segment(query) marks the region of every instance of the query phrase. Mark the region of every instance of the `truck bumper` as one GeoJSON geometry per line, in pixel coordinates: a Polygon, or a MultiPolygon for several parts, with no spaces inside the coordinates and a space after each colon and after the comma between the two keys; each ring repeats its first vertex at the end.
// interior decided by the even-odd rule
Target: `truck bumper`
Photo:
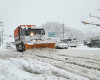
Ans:
{"type": "Polygon", "coordinates": [[[27,44],[26,42],[25,47],[25,51],[29,49],[38,48],[55,48],[55,43],[47,43],[35,44],[27,44]]]}

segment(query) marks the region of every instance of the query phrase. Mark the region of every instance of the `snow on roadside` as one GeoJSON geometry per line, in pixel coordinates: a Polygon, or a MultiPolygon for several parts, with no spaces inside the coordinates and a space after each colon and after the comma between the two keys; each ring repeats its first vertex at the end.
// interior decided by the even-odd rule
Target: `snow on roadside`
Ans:
{"type": "Polygon", "coordinates": [[[31,59],[20,59],[22,58],[18,59],[11,58],[7,60],[2,60],[1,58],[0,63],[0,80],[90,80],[88,79],[83,77],[69,72],[62,69],[57,68],[45,62],[40,62],[42,61],[31,59]]]}
{"type": "Polygon", "coordinates": [[[76,74],[79,75],[83,76],[90,79],[91,80],[100,80],[100,66],[99,68],[100,62],[99,64],[100,59],[100,55],[98,53],[99,51],[83,50],[71,49],[73,50],[69,49],[62,49],[58,50],[60,49],[54,50],[53,51],[49,49],[44,50],[46,49],[38,50],[40,49],[35,49],[37,50],[29,50],[24,53],[27,54],[31,54],[31,56],[35,55],[37,58],[38,59],[42,61],[46,62],[55,66],[59,68],[64,69],[71,72],[76,74]]]}
{"type": "Polygon", "coordinates": [[[9,42],[2,44],[0,47],[0,54],[4,53],[3,54],[5,53],[6,54],[9,52],[15,51],[16,50],[16,46],[12,43],[10,42],[9,42]]]}
{"type": "Polygon", "coordinates": [[[5,51],[7,51],[5,42],[4,44],[0,46],[0,52],[5,51]]]}
{"type": "Polygon", "coordinates": [[[100,50],[100,48],[91,48],[83,45],[79,45],[81,46],[77,46],[76,48],[72,48],[75,49],[86,50],[100,50]]]}
{"type": "Polygon", "coordinates": [[[7,51],[8,51],[7,46],[6,48],[8,42],[9,43],[11,44],[9,45],[13,48],[14,48],[16,47],[12,44],[10,42],[15,42],[14,39],[14,37],[4,36],[4,39],[3,44],[1,44],[0,48],[0,52],[7,51]]]}

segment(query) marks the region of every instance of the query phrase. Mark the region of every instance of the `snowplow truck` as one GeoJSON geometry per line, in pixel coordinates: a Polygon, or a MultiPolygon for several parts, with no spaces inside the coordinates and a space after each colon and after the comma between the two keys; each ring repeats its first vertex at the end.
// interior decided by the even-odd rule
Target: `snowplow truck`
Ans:
{"type": "Polygon", "coordinates": [[[14,35],[16,47],[17,51],[23,51],[21,52],[28,50],[28,49],[39,48],[55,48],[55,42],[54,42],[51,40],[46,40],[45,33],[44,29],[43,28],[39,28],[35,26],[37,25],[21,25],[17,27],[14,31],[14,35]]]}

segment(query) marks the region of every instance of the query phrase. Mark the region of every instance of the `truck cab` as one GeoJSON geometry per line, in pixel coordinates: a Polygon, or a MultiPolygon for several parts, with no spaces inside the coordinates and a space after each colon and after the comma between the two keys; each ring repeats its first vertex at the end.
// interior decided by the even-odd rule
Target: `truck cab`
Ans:
{"type": "Polygon", "coordinates": [[[43,28],[38,28],[34,25],[21,25],[17,27],[14,32],[14,36],[16,45],[17,51],[24,51],[25,49],[25,43],[34,43],[32,41],[36,40],[41,39],[42,36],[45,35],[45,32],[43,28]]]}

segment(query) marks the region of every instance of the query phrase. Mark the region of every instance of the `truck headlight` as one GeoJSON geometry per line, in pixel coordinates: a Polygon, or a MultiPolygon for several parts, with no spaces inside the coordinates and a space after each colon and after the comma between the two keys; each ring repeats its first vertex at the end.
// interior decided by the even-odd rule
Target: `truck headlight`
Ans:
{"type": "Polygon", "coordinates": [[[30,36],[34,36],[34,33],[31,33],[30,36]]]}

